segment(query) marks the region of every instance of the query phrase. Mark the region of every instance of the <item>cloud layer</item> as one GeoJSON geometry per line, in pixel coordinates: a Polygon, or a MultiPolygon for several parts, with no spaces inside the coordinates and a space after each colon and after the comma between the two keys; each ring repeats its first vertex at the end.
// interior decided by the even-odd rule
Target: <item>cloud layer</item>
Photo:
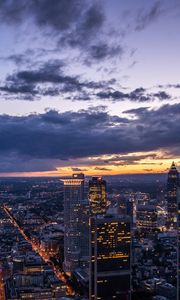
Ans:
{"type": "Polygon", "coordinates": [[[91,62],[101,60],[112,56],[122,54],[122,48],[110,39],[107,38],[106,22],[106,18],[103,7],[100,1],[88,0],[76,0],[78,1],[70,0],[54,0],[52,6],[52,2],[48,0],[33,0],[29,1],[23,0],[16,2],[9,0],[0,0],[0,21],[9,25],[21,25],[26,22],[30,22],[40,30],[48,37],[50,35],[55,40],[59,48],[64,47],[76,48],[84,51],[85,55],[85,61],[91,60],[91,62]]]}
{"type": "MultiPolygon", "coordinates": [[[[118,90],[114,88],[117,83],[115,79],[104,81],[92,81],[84,80],[79,76],[68,75],[64,70],[65,64],[62,60],[55,59],[57,60],[50,60],[46,62],[40,63],[39,67],[14,72],[6,77],[5,83],[0,85],[1,97],[5,99],[9,99],[9,96],[13,96],[13,100],[19,99],[29,101],[37,100],[38,97],[49,96],[51,97],[56,96],[63,96],[67,99],[74,100],[92,100],[97,99],[115,101],[122,101],[129,100],[133,102],[146,102],[158,99],[159,101],[170,100],[172,99],[171,95],[158,87],[156,92],[151,92],[147,89],[140,87],[128,92],[123,90],[118,90]]],[[[19,61],[19,57],[13,57],[19,61]]]]}
{"type": "Polygon", "coordinates": [[[180,86],[175,69],[178,65],[178,43],[176,37],[178,22],[175,18],[177,0],[172,4],[155,0],[151,3],[140,2],[131,4],[124,2],[93,0],[53,0],[53,5],[51,0],[0,0],[0,18],[2,41],[0,48],[0,60],[2,64],[0,78],[0,98],[3,109],[9,114],[23,114],[20,116],[0,115],[0,172],[31,171],[39,171],[54,170],[58,167],[69,165],[70,171],[86,170],[86,164],[80,164],[85,162],[97,171],[111,171],[111,166],[134,165],[141,161],[148,159],[154,160],[158,159],[155,153],[160,149],[176,156],[180,155],[179,148],[180,104],[173,104],[178,101],[178,93],[180,86]],[[76,112],[70,110],[65,112],[57,111],[63,105],[75,107],[76,112]],[[102,103],[109,106],[110,114],[104,105],[87,109],[89,103],[96,105],[102,103]],[[165,38],[167,32],[173,32],[171,41],[167,43],[165,38]],[[23,102],[21,108],[15,105],[21,103],[15,100],[37,101],[32,103],[23,102]],[[119,102],[120,109],[115,116],[112,112],[119,106],[113,102],[119,102]],[[122,115],[123,106],[130,108],[122,115]],[[47,111],[46,106],[55,108],[47,111]],[[157,24],[156,33],[153,25],[157,24]],[[81,105],[87,108],[82,111],[81,105]],[[171,52],[171,44],[175,45],[171,52]],[[73,161],[81,161],[76,165],[73,161]],[[37,112],[31,113],[35,108],[37,112]]]}
{"type": "Polygon", "coordinates": [[[98,107],[86,110],[81,110],[77,112],[70,111],[62,113],[55,111],[49,111],[43,114],[34,114],[22,117],[16,117],[4,115],[0,115],[0,142],[1,146],[0,151],[1,160],[0,165],[0,171],[10,171],[21,168],[19,160],[27,161],[25,166],[22,162],[22,169],[26,166],[27,171],[36,170],[55,167],[55,162],[60,161],[66,161],[79,158],[108,154],[124,154],[136,152],[153,151],[160,149],[167,150],[171,152],[176,151],[176,155],[180,155],[178,151],[180,143],[180,103],[173,105],[165,105],[157,110],[150,110],[146,108],[127,111],[128,115],[132,115],[135,117],[131,119],[112,116],[102,107],[98,107]],[[28,161],[36,162],[31,166],[28,161]]]}

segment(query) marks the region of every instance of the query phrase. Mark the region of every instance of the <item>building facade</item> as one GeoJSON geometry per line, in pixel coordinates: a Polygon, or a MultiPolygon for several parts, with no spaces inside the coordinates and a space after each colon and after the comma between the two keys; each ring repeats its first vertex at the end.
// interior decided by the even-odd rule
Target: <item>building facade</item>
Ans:
{"type": "Polygon", "coordinates": [[[179,185],[179,173],[174,163],[175,162],[173,162],[170,169],[168,174],[167,185],[167,214],[168,212],[167,225],[168,229],[173,229],[177,230],[177,213],[178,209],[177,200],[177,192],[179,185]]]}
{"type": "Polygon", "coordinates": [[[125,300],[130,299],[131,279],[131,242],[130,219],[125,216],[120,217],[111,215],[99,215],[91,218],[91,225],[90,264],[90,278],[89,299],[94,300],[100,299],[104,300],[115,299],[120,299],[125,300]]]}
{"type": "Polygon", "coordinates": [[[72,273],[79,264],[80,259],[83,255],[82,251],[82,245],[84,244],[82,240],[85,235],[84,230],[82,233],[82,216],[84,211],[82,209],[84,201],[84,174],[73,174],[72,178],[63,179],[64,187],[64,271],[72,273]]]}
{"type": "Polygon", "coordinates": [[[107,209],[107,196],[106,185],[106,181],[101,178],[103,177],[92,177],[92,178],[89,182],[89,200],[90,204],[91,212],[92,215],[105,214],[107,209]]]}
{"type": "Polygon", "coordinates": [[[150,230],[150,231],[155,229],[158,227],[157,222],[157,213],[156,206],[154,205],[137,205],[136,210],[136,225],[137,229],[143,229],[150,230]]]}

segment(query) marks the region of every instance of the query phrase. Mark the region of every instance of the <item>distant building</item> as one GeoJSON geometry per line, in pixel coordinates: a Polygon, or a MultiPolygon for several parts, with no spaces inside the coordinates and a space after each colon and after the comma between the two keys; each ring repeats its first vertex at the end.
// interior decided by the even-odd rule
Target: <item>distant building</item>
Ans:
{"type": "Polygon", "coordinates": [[[177,202],[177,190],[180,184],[179,177],[179,173],[174,163],[175,162],[173,162],[170,169],[168,174],[167,187],[167,210],[168,214],[167,223],[167,227],[170,229],[177,229],[177,209],[178,211],[177,202]]]}
{"type": "Polygon", "coordinates": [[[79,266],[80,260],[88,250],[84,249],[84,244],[88,249],[88,242],[85,242],[83,239],[88,237],[88,218],[86,223],[84,219],[87,214],[87,204],[84,200],[84,174],[73,174],[72,178],[63,179],[64,185],[64,270],[71,273],[79,266]],[[85,232],[87,227],[87,232],[85,232]],[[84,221],[86,224],[85,226],[84,221]]]}
{"type": "Polygon", "coordinates": [[[90,272],[90,280],[89,299],[92,300],[102,299],[100,300],[119,299],[126,300],[130,299],[131,266],[130,268],[131,260],[131,242],[130,221],[128,216],[121,217],[109,215],[104,216],[100,215],[91,218],[91,247],[90,272]]]}
{"type": "Polygon", "coordinates": [[[177,265],[178,269],[178,296],[180,300],[180,188],[179,186],[177,193],[178,210],[178,261],[177,265]]]}
{"type": "Polygon", "coordinates": [[[13,260],[13,273],[19,273],[23,272],[24,268],[24,257],[22,256],[20,257],[16,256],[18,257],[14,257],[13,260]]]}
{"type": "Polygon", "coordinates": [[[133,226],[134,216],[134,202],[132,198],[128,198],[126,201],[126,214],[130,217],[131,221],[131,227],[133,226]]]}
{"type": "Polygon", "coordinates": [[[176,287],[168,283],[166,283],[159,285],[157,288],[157,294],[164,297],[167,297],[167,299],[178,299],[180,298],[176,298],[177,292],[177,291],[176,287]]]}
{"type": "Polygon", "coordinates": [[[156,206],[154,205],[137,205],[136,210],[136,227],[140,229],[145,229],[152,230],[157,228],[157,215],[156,206]]]}
{"type": "Polygon", "coordinates": [[[89,200],[90,204],[91,212],[92,215],[103,214],[105,214],[107,209],[107,196],[106,185],[106,181],[101,178],[103,177],[92,177],[92,178],[89,182],[89,200]]]}
{"type": "Polygon", "coordinates": [[[89,223],[90,211],[89,202],[86,198],[86,200],[83,200],[81,205],[80,208],[80,222],[79,226],[80,236],[80,250],[81,252],[79,262],[79,266],[83,269],[85,269],[89,267],[89,223]]]}
{"type": "Polygon", "coordinates": [[[60,245],[60,239],[58,238],[52,238],[48,237],[48,238],[41,240],[41,245],[40,243],[41,251],[43,251],[49,255],[47,256],[53,256],[57,254],[59,250],[60,246],[59,243],[60,245]]]}

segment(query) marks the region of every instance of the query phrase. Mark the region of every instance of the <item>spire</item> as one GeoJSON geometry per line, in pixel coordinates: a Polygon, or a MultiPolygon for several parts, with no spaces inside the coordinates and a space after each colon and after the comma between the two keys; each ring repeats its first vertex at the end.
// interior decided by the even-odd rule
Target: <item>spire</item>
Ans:
{"type": "Polygon", "coordinates": [[[174,161],[173,161],[171,166],[170,171],[177,171],[176,166],[174,161]]]}

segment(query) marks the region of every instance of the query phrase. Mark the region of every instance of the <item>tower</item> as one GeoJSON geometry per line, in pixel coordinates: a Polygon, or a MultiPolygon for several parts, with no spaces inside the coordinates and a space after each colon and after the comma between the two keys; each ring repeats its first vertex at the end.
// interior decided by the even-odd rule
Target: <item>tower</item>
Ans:
{"type": "Polygon", "coordinates": [[[81,251],[81,245],[83,244],[82,240],[84,233],[82,235],[82,214],[83,212],[82,207],[84,200],[84,174],[73,174],[72,178],[63,179],[64,187],[64,270],[67,272],[73,272],[75,268],[79,266],[79,261],[82,254],[81,251]]]}
{"type": "Polygon", "coordinates": [[[177,192],[179,185],[179,172],[178,172],[174,162],[173,162],[170,169],[168,174],[167,185],[167,211],[168,215],[167,222],[167,227],[170,229],[176,229],[177,231],[177,214],[178,210],[177,203],[177,192]]]}
{"type": "Polygon", "coordinates": [[[89,198],[91,213],[92,215],[105,214],[107,209],[107,198],[106,185],[106,181],[101,178],[103,177],[92,177],[92,178],[89,182],[89,198]]]}
{"type": "Polygon", "coordinates": [[[176,247],[178,248],[177,255],[178,253],[177,258],[177,274],[178,282],[177,287],[178,287],[177,289],[178,299],[180,299],[180,186],[177,191],[177,195],[178,211],[178,237],[177,242],[178,246],[176,247]]]}

